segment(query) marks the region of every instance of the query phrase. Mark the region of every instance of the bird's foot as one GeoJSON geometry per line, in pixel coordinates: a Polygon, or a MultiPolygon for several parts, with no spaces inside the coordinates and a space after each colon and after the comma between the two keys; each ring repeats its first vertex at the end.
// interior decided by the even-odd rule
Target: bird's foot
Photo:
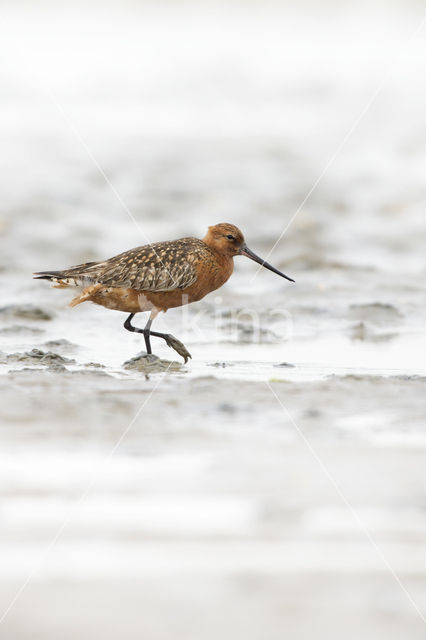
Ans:
{"type": "Polygon", "coordinates": [[[184,344],[172,335],[167,333],[165,338],[167,345],[173,349],[183,358],[185,363],[187,363],[188,359],[192,357],[186,348],[184,344]]]}

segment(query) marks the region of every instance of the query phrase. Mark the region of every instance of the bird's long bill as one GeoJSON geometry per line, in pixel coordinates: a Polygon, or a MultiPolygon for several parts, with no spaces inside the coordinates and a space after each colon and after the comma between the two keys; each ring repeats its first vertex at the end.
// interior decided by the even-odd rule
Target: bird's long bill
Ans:
{"type": "Polygon", "coordinates": [[[292,282],[296,282],[293,279],[287,276],[278,270],[258,256],[253,252],[244,244],[241,248],[240,255],[244,255],[267,269],[271,271],[292,282]]]}

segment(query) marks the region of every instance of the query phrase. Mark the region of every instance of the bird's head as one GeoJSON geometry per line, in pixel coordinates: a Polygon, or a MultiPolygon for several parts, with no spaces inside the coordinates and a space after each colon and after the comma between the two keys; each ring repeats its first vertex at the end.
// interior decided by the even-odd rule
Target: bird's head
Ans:
{"type": "Polygon", "coordinates": [[[269,270],[294,283],[294,280],[284,274],[258,256],[247,247],[243,234],[236,226],[228,223],[221,223],[210,227],[206,235],[203,240],[210,248],[226,256],[231,257],[238,255],[243,255],[247,257],[269,270]]]}
{"type": "Polygon", "coordinates": [[[227,223],[221,223],[210,227],[203,241],[211,248],[222,254],[229,256],[234,256],[239,254],[244,243],[244,237],[241,231],[234,225],[227,223]]]}

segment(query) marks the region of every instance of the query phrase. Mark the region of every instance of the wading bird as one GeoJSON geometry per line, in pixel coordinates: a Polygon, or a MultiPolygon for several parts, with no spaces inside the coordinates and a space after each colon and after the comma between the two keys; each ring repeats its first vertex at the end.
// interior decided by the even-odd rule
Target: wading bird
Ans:
{"type": "Polygon", "coordinates": [[[172,348],[187,361],[191,356],[184,345],[171,334],[158,333],[151,330],[152,322],[159,312],[197,301],[223,285],[233,273],[233,257],[240,255],[245,256],[293,283],[293,280],[260,258],[247,247],[242,232],[232,224],[222,223],[209,227],[204,239],[188,237],[176,240],[149,244],[132,249],[102,262],[90,262],[59,271],[44,271],[35,273],[34,278],[50,280],[59,288],[72,286],[83,288],[79,295],[71,301],[70,306],[75,306],[83,302],[89,301],[107,308],[129,313],[124,325],[127,330],[143,334],[148,354],[152,354],[150,336],[162,338],[172,348]],[[150,311],[149,319],[144,329],[133,326],[131,322],[135,313],[150,311]]]}

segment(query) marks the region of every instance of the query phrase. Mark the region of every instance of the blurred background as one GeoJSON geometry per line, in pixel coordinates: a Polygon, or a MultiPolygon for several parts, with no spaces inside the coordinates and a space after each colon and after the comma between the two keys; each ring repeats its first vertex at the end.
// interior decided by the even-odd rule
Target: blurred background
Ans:
{"type": "MultiPolygon", "coordinates": [[[[0,81],[0,288],[0,434],[0,630],[8,639],[99,638],[278,638],[423,638],[426,611],[425,412],[426,229],[424,220],[426,149],[426,16],[424,2],[283,1],[170,2],[37,2],[1,2],[0,81]],[[236,260],[236,272],[224,288],[190,309],[184,320],[178,309],[157,321],[184,341],[194,359],[176,374],[145,376],[122,365],[142,348],[142,341],[122,329],[123,316],[90,305],[67,309],[71,294],[31,280],[32,272],[106,258],[139,244],[189,235],[203,237],[208,225],[226,221],[239,225],[253,251],[296,279],[288,285],[243,258],[236,260]]],[[[161,342],[155,352],[169,358],[171,352],[161,342]]]]}

